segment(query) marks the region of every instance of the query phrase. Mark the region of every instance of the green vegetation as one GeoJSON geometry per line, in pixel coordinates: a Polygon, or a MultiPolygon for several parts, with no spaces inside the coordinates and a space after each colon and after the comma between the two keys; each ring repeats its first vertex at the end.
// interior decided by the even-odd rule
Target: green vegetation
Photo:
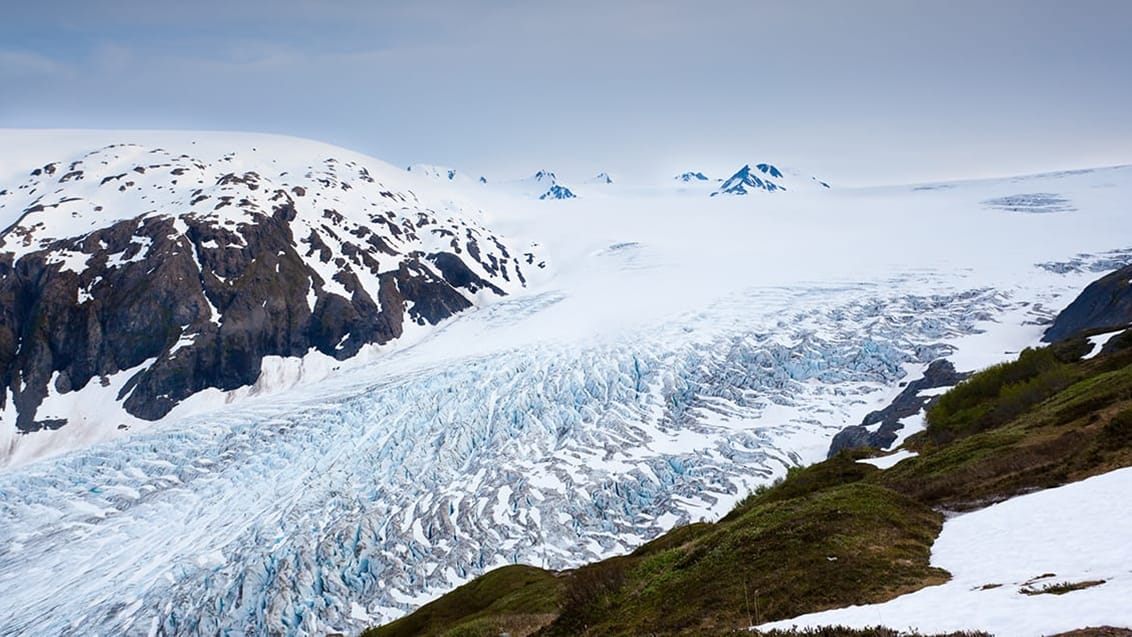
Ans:
{"type": "Polygon", "coordinates": [[[1026,350],[1017,362],[995,366],[977,374],[943,396],[927,414],[927,431],[914,442],[921,454],[878,475],[878,482],[928,505],[959,510],[975,508],[1035,489],[1049,488],[1132,464],[1132,349],[1125,349],[1090,360],[1066,363],[1044,350],[1026,350]],[[956,413],[972,414],[972,418],[995,412],[1003,395],[1011,403],[1009,420],[983,419],[978,427],[957,422],[956,413]],[[1056,392],[1028,394],[1016,388],[1048,387],[1040,379],[1054,377],[1071,381],[1056,392]]]}
{"type": "Polygon", "coordinates": [[[1063,582],[1048,584],[1036,589],[1034,588],[1024,588],[1019,591],[1027,595],[1049,594],[1060,595],[1070,592],[1084,589],[1104,584],[1107,580],[1090,580],[1079,582],[1063,582]]]}
{"type": "MultiPolygon", "coordinates": [[[[1015,362],[997,365],[974,375],[937,401],[927,416],[927,430],[908,441],[920,454],[883,471],[857,460],[868,451],[852,450],[810,467],[792,469],[783,481],[754,492],[718,523],[686,525],[648,543],[633,553],[557,574],[528,567],[508,567],[488,574],[395,623],[368,631],[367,635],[525,635],[702,635],[747,634],[744,627],[829,608],[882,601],[947,579],[948,574],[929,565],[930,548],[942,525],[941,508],[970,509],[1038,488],[1052,487],[1132,464],[1132,347],[1084,361],[1078,358],[1091,349],[1083,336],[1048,348],[1025,350],[1015,362]]],[[[766,633],[773,635],[895,635],[894,631],[830,628],[814,631],[766,633]]],[[[1102,582],[1061,583],[1026,590],[1035,594],[1060,594],[1102,582]]]]}
{"type": "Polygon", "coordinates": [[[1003,425],[1073,383],[1078,375],[1075,368],[1068,362],[1080,358],[1081,352],[1064,352],[1054,348],[1027,349],[1022,352],[1017,360],[993,366],[973,376],[940,398],[928,412],[928,437],[932,442],[940,444],[1003,425]]]}
{"type": "MultiPolygon", "coordinates": [[[[521,585],[507,568],[495,571],[388,626],[368,631],[366,635],[479,635],[472,628],[503,626],[506,614],[534,614],[554,610],[561,612],[539,635],[611,634],[615,635],[720,633],[755,622],[784,618],[812,609],[876,602],[947,578],[947,573],[929,566],[930,548],[942,525],[942,515],[894,491],[860,480],[878,469],[840,456],[828,462],[793,472],[794,477],[752,499],[725,523],[688,525],[645,545],[632,554],[595,563],[567,573],[521,585]],[[483,596],[489,590],[499,597],[483,596]]],[[[533,633],[510,629],[513,636],[533,633]]]]}
{"type": "Polygon", "coordinates": [[[554,620],[558,614],[559,600],[559,588],[556,576],[544,570],[529,566],[513,565],[492,571],[424,606],[411,615],[379,628],[367,630],[364,635],[400,636],[429,635],[443,635],[447,637],[495,637],[502,632],[509,632],[514,636],[530,634],[554,620]]]}

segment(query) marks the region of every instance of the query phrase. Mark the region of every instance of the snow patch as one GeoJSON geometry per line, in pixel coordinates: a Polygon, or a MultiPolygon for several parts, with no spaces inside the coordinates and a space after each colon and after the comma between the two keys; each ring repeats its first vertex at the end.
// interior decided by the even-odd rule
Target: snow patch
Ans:
{"type": "Polygon", "coordinates": [[[919,454],[906,450],[899,450],[891,454],[884,456],[859,460],[859,462],[872,465],[883,470],[891,467],[908,458],[916,457],[919,454]]]}
{"type": "Polygon", "coordinates": [[[840,625],[861,628],[882,624],[925,633],[982,630],[998,635],[1048,635],[1090,626],[1132,626],[1132,547],[1132,508],[1113,504],[1125,501],[1132,484],[1132,467],[1064,486],[1026,495],[946,521],[932,551],[932,565],[949,571],[953,578],[945,584],[924,589],[881,604],[852,607],[822,612],[758,626],[762,629],[840,625]],[[1104,582],[1063,594],[1027,594],[1022,591],[1039,591],[1045,584],[1104,582]]]}
{"type": "Polygon", "coordinates": [[[1124,328],[1116,331],[1092,336],[1087,339],[1092,347],[1089,353],[1082,357],[1082,359],[1091,359],[1099,355],[1106,344],[1114,337],[1124,332],[1124,328]]]}

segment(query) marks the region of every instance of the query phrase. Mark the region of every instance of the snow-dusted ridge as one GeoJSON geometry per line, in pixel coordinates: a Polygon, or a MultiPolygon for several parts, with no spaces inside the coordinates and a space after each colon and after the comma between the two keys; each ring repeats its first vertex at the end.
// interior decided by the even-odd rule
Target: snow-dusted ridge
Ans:
{"type": "MultiPolygon", "coordinates": [[[[784,472],[787,465],[821,459],[834,433],[893,399],[901,382],[945,354],[964,370],[1003,360],[1038,340],[1046,322],[1096,275],[1090,269],[1128,260],[1132,229],[1127,219],[1132,170],[1113,170],[1020,184],[1006,179],[922,192],[909,187],[748,198],[639,196],[627,188],[550,205],[494,189],[445,184],[435,197],[483,213],[482,224],[503,236],[539,241],[551,268],[533,271],[527,287],[416,334],[415,344],[284,392],[250,397],[224,409],[167,418],[156,427],[0,474],[0,632],[66,634],[199,634],[226,630],[251,634],[322,635],[392,619],[495,565],[517,561],[562,568],[628,550],[677,524],[722,515],[751,488],[784,472]],[[1016,192],[1051,192],[1073,202],[1073,213],[1024,216],[981,204],[1016,192]]],[[[420,196],[432,181],[390,167],[420,196]]],[[[333,155],[371,168],[369,160],[333,155]]]]}
{"type": "Polygon", "coordinates": [[[104,437],[165,415],[199,392],[259,386],[265,357],[347,359],[368,348],[390,344],[410,330],[434,325],[461,311],[486,304],[526,285],[528,273],[545,265],[532,249],[508,244],[482,226],[477,212],[463,209],[382,162],[353,157],[340,160],[325,148],[296,140],[257,138],[220,154],[197,152],[195,140],[179,139],[172,147],[116,142],[30,168],[23,178],[0,190],[0,260],[6,270],[0,284],[1,379],[0,464],[25,453],[23,447],[65,446],[64,441],[104,437]]]}

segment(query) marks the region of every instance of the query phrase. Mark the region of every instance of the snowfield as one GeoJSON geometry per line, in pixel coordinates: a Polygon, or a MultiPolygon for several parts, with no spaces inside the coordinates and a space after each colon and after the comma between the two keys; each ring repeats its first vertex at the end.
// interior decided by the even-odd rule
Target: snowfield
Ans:
{"type": "MultiPolygon", "coordinates": [[[[552,266],[531,285],[381,350],[334,365],[317,357],[267,360],[255,390],[205,396],[155,425],[0,471],[0,634],[325,634],[392,620],[494,566],[520,562],[561,569],[626,551],[679,524],[720,517],[750,490],[796,465],[822,459],[835,432],[886,404],[933,360],[947,356],[962,370],[992,364],[1038,341],[1045,323],[1101,272],[1131,260],[1132,167],[988,181],[872,189],[765,193],[713,198],[671,185],[576,184],[577,199],[543,202],[484,184],[403,175],[415,192],[475,213],[482,226],[518,242],[539,244],[552,266]],[[987,204],[1028,193],[1056,193],[1071,210],[1029,212],[987,204]]],[[[193,153],[254,153],[263,160],[310,151],[309,142],[266,136],[171,133],[0,131],[0,177],[11,183],[56,155],[108,143],[146,143],[175,151],[192,141],[193,153]]],[[[326,153],[367,165],[364,157],[318,144],[319,162],[326,153]]],[[[1005,584],[1042,574],[1038,572],[998,577],[1005,584]]],[[[1085,576],[1062,566],[1057,579],[1085,576]]]]}
{"type": "Polygon", "coordinates": [[[954,576],[947,583],[908,594],[886,603],[828,611],[763,625],[759,629],[840,625],[863,627],[879,625],[930,633],[980,629],[1001,637],[1048,635],[1091,626],[1132,626],[1132,510],[1121,504],[1132,487],[1132,469],[1126,468],[1065,486],[1023,496],[948,520],[933,548],[931,564],[947,570],[954,576]],[[1064,583],[1093,585],[1061,594],[1041,593],[1043,588],[1064,583]]]}

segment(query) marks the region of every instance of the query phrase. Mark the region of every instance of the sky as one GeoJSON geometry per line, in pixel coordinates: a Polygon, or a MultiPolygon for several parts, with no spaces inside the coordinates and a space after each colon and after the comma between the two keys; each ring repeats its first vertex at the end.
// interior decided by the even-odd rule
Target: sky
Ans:
{"type": "Polygon", "coordinates": [[[839,185],[872,185],[994,176],[1132,162],[1132,1],[952,0],[645,1],[535,0],[385,1],[335,0],[70,0],[9,2],[0,13],[0,127],[249,130],[312,138],[347,147],[397,164],[436,163],[497,179],[523,176],[543,167],[580,179],[604,170],[638,180],[664,178],[693,168],[723,178],[748,161],[784,164],[839,185]]]}

